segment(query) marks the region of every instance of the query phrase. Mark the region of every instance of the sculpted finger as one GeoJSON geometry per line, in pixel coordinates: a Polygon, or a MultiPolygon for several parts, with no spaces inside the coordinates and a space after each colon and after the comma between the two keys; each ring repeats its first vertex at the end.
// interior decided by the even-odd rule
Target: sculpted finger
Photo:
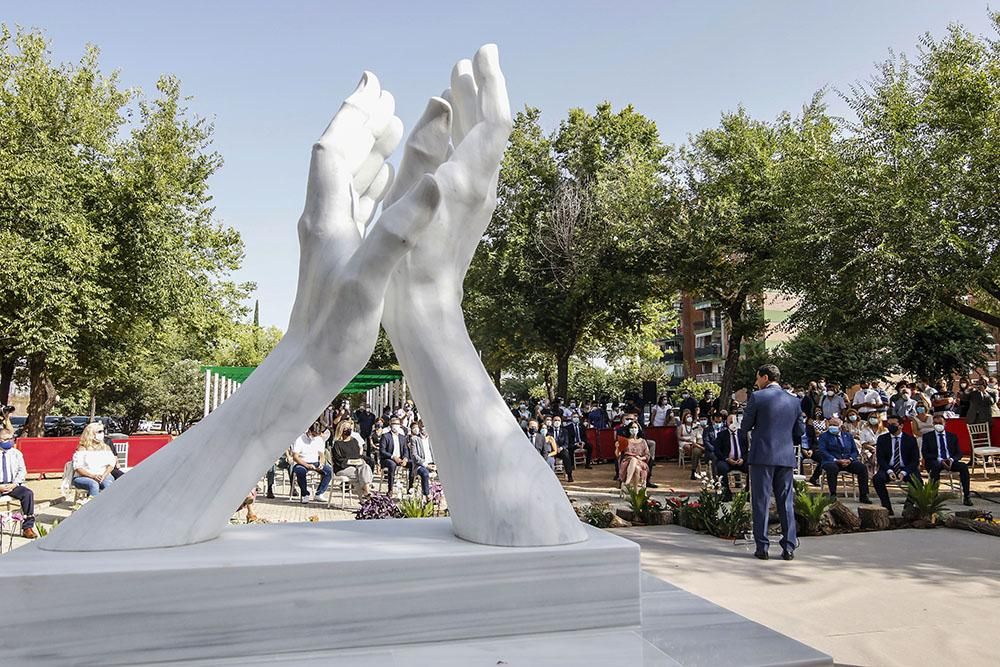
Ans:
{"type": "Polygon", "coordinates": [[[478,115],[477,104],[477,91],[472,61],[468,59],[459,60],[452,70],[450,88],[454,115],[453,126],[453,139],[456,146],[460,143],[476,124],[478,115]]]}
{"type": "Polygon", "coordinates": [[[395,105],[394,98],[390,92],[386,90],[382,90],[379,97],[372,105],[371,110],[371,114],[367,123],[369,130],[377,137],[381,135],[385,130],[387,125],[394,116],[395,110],[395,105]]]}
{"type": "Polygon", "coordinates": [[[473,59],[473,69],[478,92],[477,101],[478,105],[479,119],[491,123],[495,123],[510,127],[512,123],[509,100],[504,76],[500,67],[498,50],[496,44],[486,44],[479,49],[473,59]]]}
{"type": "Polygon", "coordinates": [[[357,277],[370,299],[377,303],[383,298],[385,289],[396,265],[414,245],[421,233],[432,221],[441,200],[441,194],[434,177],[428,174],[423,177],[395,204],[384,211],[349,262],[348,275],[357,277]]]}
{"type": "Polygon", "coordinates": [[[353,184],[357,191],[363,193],[368,190],[372,182],[384,165],[386,160],[396,149],[402,137],[403,131],[402,121],[397,117],[393,116],[385,126],[383,132],[375,139],[370,152],[354,173],[353,184]]]}
{"type": "Polygon", "coordinates": [[[448,157],[450,148],[449,144],[452,128],[452,106],[440,97],[434,97],[429,100],[424,112],[411,132],[407,140],[396,181],[386,198],[386,206],[391,205],[425,174],[434,172],[448,157]]]}

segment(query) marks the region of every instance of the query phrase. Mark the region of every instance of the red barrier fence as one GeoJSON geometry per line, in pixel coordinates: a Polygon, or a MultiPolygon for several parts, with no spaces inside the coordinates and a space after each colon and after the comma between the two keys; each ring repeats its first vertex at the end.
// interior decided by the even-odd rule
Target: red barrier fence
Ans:
{"type": "MultiPolygon", "coordinates": [[[[645,428],[643,432],[646,439],[653,440],[656,444],[655,453],[657,459],[668,458],[677,458],[678,452],[677,427],[668,426],[659,428],[651,427],[645,428]]],[[[614,454],[616,437],[614,429],[592,429],[587,430],[587,438],[593,448],[593,459],[598,460],[612,460],[616,458],[614,454]]]]}
{"type": "MultiPolygon", "coordinates": [[[[16,445],[23,455],[28,473],[44,475],[54,473],[61,475],[65,465],[72,457],[79,444],[79,436],[72,437],[50,437],[34,438],[24,437],[17,440],[16,445]]],[[[133,435],[124,440],[129,445],[127,463],[128,467],[133,467],[172,440],[174,436],[166,435],[133,435]]],[[[123,442],[121,438],[115,442],[123,442]]]]}
{"type": "MultiPolygon", "coordinates": [[[[966,422],[963,418],[946,419],[946,431],[954,434],[958,437],[959,448],[961,453],[966,456],[971,455],[971,442],[966,422]]],[[[995,447],[1000,441],[1000,418],[994,417],[992,421],[990,429],[990,436],[991,442],[995,447]]],[[[904,432],[913,433],[912,425],[908,420],[903,427],[904,432]]],[[[918,437],[918,445],[921,444],[918,437]]]]}

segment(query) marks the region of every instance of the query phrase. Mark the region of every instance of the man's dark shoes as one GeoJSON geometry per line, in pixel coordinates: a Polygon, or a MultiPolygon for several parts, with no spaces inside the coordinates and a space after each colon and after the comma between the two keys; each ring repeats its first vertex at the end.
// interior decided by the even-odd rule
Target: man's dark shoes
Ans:
{"type": "Polygon", "coordinates": [[[794,559],[794,552],[789,550],[782,550],[782,559],[786,561],[790,561],[794,559]]]}
{"type": "Polygon", "coordinates": [[[889,507],[885,509],[887,509],[889,517],[890,516],[894,516],[894,511],[892,507],[889,507]]]}
{"type": "Polygon", "coordinates": [[[693,469],[691,472],[690,478],[691,480],[695,480],[696,478],[696,473],[693,469]]]}
{"type": "Polygon", "coordinates": [[[275,497],[274,493],[269,491],[266,495],[266,498],[270,499],[274,499],[275,497]]]}
{"type": "Polygon", "coordinates": [[[754,554],[755,558],[762,560],[768,560],[769,558],[768,552],[764,550],[757,550],[754,554]]]}
{"type": "Polygon", "coordinates": [[[860,499],[859,503],[862,504],[871,504],[870,498],[866,497],[864,497],[860,499]]]}
{"type": "Polygon", "coordinates": [[[660,487],[656,484],[652,482],[647,482],[646,487],[649,488],[658,488],[660,487]]]}
{"type": "Polygon", "coordinates": [[[574,481],[573,477],[570,473],[568,476],[567,474],[567,483],[573,483],[574,481]]]}
{"type": "Polygon", "coordinates": [[[586,464],[585,467],[587,469],[592,469],[592,465],[590,464],[586,464]]]}
{"type": "Polygon", "coordinates": [[[963,505],[968,506],[973,506],[973,502],[969,496],[965,496],[963,500],[963,505]]]}

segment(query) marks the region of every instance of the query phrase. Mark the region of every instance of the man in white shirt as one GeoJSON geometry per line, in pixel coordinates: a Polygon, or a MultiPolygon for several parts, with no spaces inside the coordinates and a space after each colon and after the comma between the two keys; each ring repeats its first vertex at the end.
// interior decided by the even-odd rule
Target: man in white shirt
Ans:
{"type": "Polygon", "coordinates": [[[322,477],[316,495],[316,500],[320,502],[326,502],[325,494],[331,482],[333,473],[331,465],[325,462],[325,445],[329,434],[323,427],[322,422],[316,421],[310,427],[308,431],[296,440],[291,449],[291,455],[293,460],[292,473],[297,479],[301,494],[301,503],[309,503],[313,497],[308,493],[307,478],[309,472],[316,472],[322,477]]]}
{"type": "Polygon", "coordinates": [[[882,403],[881,398],[877,390],[871,387],[871,384],[867,381],[860,382],[860,389],[855,394],[852,401],[852,405],[858,412],[863,420],[873,413],[879,411],[884,407],[882,403]]]}
{"type": "Polygon", "coordinates": [[[22,453],[13,447],[15,443],[12,430],[5,428],[0,431],[0,496],[7,496],[19,500],[24,518],[22,524],[22,536],[29,539],[34,539],[38,536],[34,529],[35,524],[33,491],[22,484],[26,479],[26,469],[22,453]]]}

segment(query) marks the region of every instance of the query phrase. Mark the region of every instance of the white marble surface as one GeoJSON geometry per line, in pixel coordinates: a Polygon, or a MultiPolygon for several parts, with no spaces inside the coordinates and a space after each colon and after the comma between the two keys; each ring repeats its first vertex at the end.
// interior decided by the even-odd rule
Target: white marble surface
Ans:
{"type": "Polygon", "coordinates": [[[249,658],[197,661],[183,664],[193,667],[236,665],[247,667],[278,664],[299,667],[489,667],[615,667],[674,667],[681,665],[692,667],[742,667],[832,665],[831,657],[644,573],[642,579],[642,627],[586,630],[443,642],[336,651],[303,651],[293,654],[253,656],[249,658]]]}
{"type": "Polygon", "coordinates": [[[132,550],[113,554],[43,551],[34,543],[0,557],[0,600],[20,612],[5,616],[0,651],[7,658],[100,665],[264,655],[285,651],[324,650],[513,635],[583,628],[605,628],[612,624],[639,626],[639,546],[606,532],[587,527],[588,540],[573,545],[509,548],[474,544],[455,537],[448,519],[400,520],[230,526],[217,540],[169,549],[132,550]],[[58,628],[42,641],[21,642],[20,637],[36,637],[41,627],[58,628]]]}
{"type": "Polygon", "coordinates": [[[585,534],[558,481],[528,441],[488,375],[469,336],[461,309],[463,280],[495,208],[497,180],[511,125],[510,107],[496,47],[487,44],[470,59],[462,59],[453,67],[449,88],[441,98],[431,98],[426,111],[409,135],[396,181],[385,202],[390,203],[423,173],[434,173],[444,195],[432,221],[405,259],[396,266],[386,293],[383,324],[399,360],[416,403],[433,437],[435,457],[457,534],[464,539],[485,544],[512,546],[563,544],[584,540],[585,534]]]}

